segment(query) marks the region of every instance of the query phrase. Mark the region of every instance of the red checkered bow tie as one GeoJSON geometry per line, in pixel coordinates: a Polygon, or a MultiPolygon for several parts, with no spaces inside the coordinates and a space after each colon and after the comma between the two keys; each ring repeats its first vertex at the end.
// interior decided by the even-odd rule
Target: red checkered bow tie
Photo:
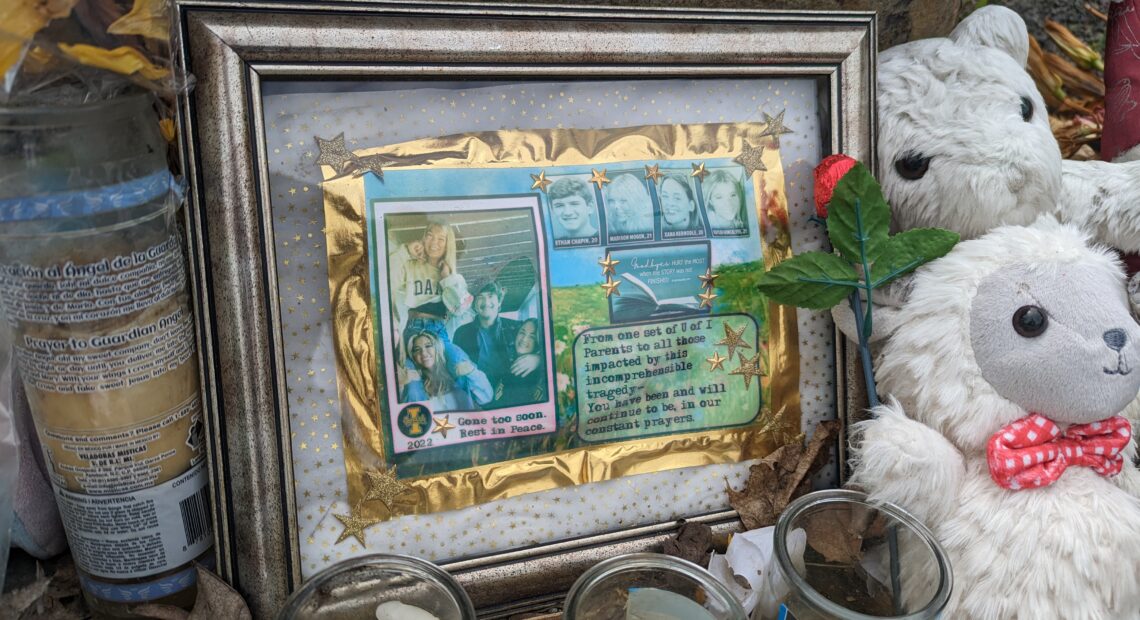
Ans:
{"type": "Polygon", "coordinates": [[[1041,415],[1032,414],[1001,429],[991,437],[987,445],[987,457],[991,478],[1001,487],[1012,490],[1042,487],[1054,483],[1069,466],[1086,466],[1103,476],[1113,476],[1121,471],[1123,463],[1122,451],[1130,440],[1131,426],[1125,418],[1117,416],[1089,424],[1070,426],[1063,434],[1055,423],[1041,415]]]}

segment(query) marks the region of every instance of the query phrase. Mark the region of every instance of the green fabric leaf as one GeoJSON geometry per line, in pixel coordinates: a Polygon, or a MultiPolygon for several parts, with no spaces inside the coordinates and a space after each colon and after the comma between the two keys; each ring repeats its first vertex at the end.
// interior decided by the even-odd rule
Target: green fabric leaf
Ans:
{"type": "Polygon", "coordinates": [[[830,309],[853,292],[858,281],[858,276],[854,268],[841,258],[831,254],[819,252],[807,252],[783,261],[762,275],[758,280],[757,287],[759,291],[775,301],[782,304],[813,309],[830,309]]]}
{"type": "Polygon", "coordinates": [[[935,228],[911,229],[900,233],[889,239],[872,267],[872,284],[877,287],[885,283],[949,252],[959,240],[959,234],[947,230],[935,228]]]}
{"type": "Polygon", "coordinates": [[[866,167],[858,163],[842,177],[836,186],[828,206],[827,228],[830,242],[843,258],[853,264],[861,264],[864,260],[869,264],[877,259],[888,240],[890,220],[890,210],[882,194],[880,186],[866,167]],[[866,251],[865,257],[861,252],[861,244],[866,251]]]}

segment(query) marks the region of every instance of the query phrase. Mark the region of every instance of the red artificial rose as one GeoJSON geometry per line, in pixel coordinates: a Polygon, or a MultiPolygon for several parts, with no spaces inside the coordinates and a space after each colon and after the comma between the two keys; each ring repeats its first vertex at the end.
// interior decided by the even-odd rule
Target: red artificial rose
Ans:
{"type": "Polygon", "coordinates": [[[816,214],[821,218],[827,218],[827,206],[830,201],[835,188],[842,177],[858,162],[851,157],[841,154],[835,154],[827,157],[814,169],[813,174],[815,182],[814,187],[814,195],[816,214]]]}

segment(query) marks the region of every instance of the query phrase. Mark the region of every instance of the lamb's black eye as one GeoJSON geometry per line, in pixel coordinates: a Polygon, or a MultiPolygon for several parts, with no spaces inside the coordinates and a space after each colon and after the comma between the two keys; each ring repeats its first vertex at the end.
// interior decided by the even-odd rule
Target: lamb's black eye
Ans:
{"type": "Polygon", "coordinates": [[[900,176],[908,180],[916,180],[922,178],[928,170],[931,157],[926,157],[919,153],[910,152],[895,161],[895,167],[900,176]]]}
{"type": "Polygon", "coordinates": [[[1033,118],[1034,107],[1030,97],[1022,96],[1020,100],[1021,102],[1021,116],[1025,122],[1029,122],[1033,118]]]}
{"type": "Polygon", "coordinates": [[[1047,316],[1044,310],[1036,306],[1028,305],[1020,308],[1015,312],[1012,318],[1013,327],[1018,334],[1027,338],[1033,338],[1041,335],[1046,331],[1048,324],[1047,316]]]}

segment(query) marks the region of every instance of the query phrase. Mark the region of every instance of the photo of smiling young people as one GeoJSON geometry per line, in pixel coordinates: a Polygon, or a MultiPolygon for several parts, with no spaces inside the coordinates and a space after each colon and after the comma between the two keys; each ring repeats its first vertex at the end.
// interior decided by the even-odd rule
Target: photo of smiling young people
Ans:
{"type": "Polygon", "coordinates": [[[696,191],[689,176],[680,173],[666,174],[658,183],[658,195],[660,207],[661,235],[664,240],[704,236],[704,225],[696,197],[696,191]]]}
{"type": "Polygon", "coordinates": [[[487,410],[545,401],[548,357],[544,346],[537,239],[535,214],[528,210],[506,209],[422,214],[391,214],[386,217],[389,254],[389,297],[391,305],[392,341],[398,349],[395,375],[397,402],[426,402],[432,412],[487,410]]]}
{"type": "Polygon", "coordinates": [[[589,183],[585,175],[558,178],[547,188],[547,200],[549,205],[553,231],[553,244],[555,248],[565,248],[598,245],[601,239],[598,210],[594,186],[589,183]]]}

